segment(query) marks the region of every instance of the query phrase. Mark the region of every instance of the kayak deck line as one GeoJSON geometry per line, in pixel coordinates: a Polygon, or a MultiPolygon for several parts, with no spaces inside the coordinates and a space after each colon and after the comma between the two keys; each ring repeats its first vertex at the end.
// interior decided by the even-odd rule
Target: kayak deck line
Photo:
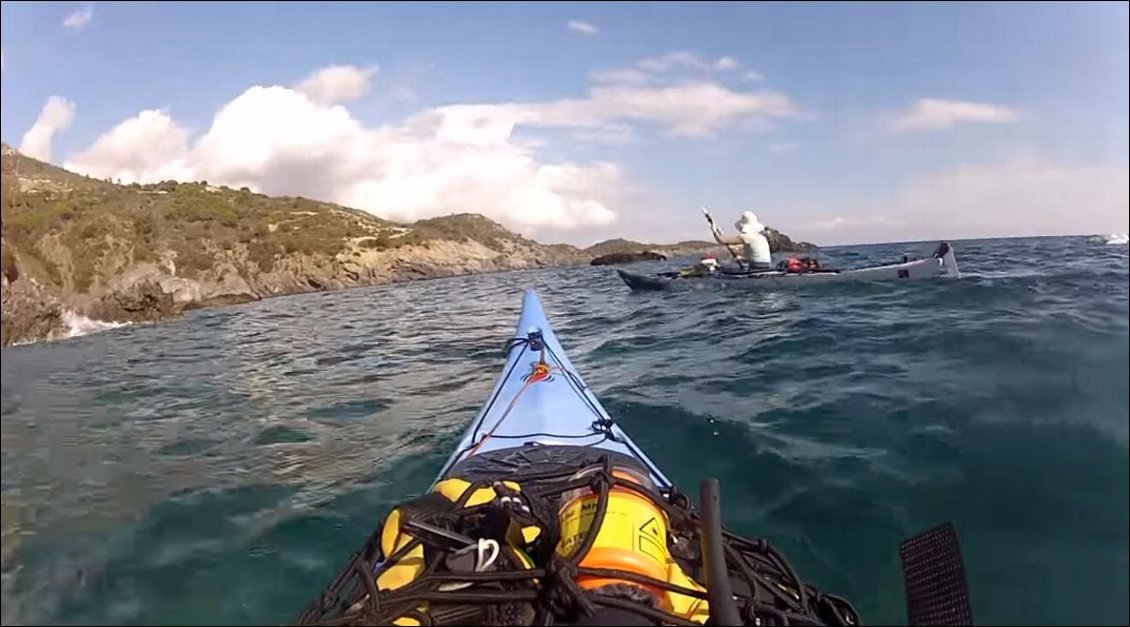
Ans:
{"type": "Polygon", "coordinates": [[[658,467],[642,452],[606,411],[573,366],[556,335],[535,292],[528,290],[524,293],[522,308],[514,334],[505,344],[506,364],[486,403],[472,422],[435,479],[435,483],[442,481],[456,465],[472,456],[493,450],[513,447],[559,445],[585,446],[624,454],[637,459],[648,469],[657,485],[667,488],[671,483],[658,467]],[[548,369],[544,376],[538,375],[539,368],[548,369]]]}
{"type": "MultiPolygon", "coordinates": [[[[538,351],[538,361],[534,364],[531,372],[523,376],[524,382],[494,425],[483,437],[476,440],[476,435],[482,424],[475,424],[473,439],[474,443],[471,449],[467,451],[466,457],[474,456],[484,443],[491,438],[513,410],[522,396],[532,385],[545,381],[552,381],[552,374],[556,372],[568,377],[577,389],[577,380],[574,374],[565,368],[558,361],[556,366],[550,366],[546,361],[547,348],[541,338],[540,331],[529,334],[529,338],[513,338],[507,345],[507,352],[514,350],[518,345],[522,345],[522,351],[529,349],[538,351]]],[[[611,423],[610,419],[603,418],[598,411],[594,409],[596,420],[592,423],[593,433],[603,433],[606,438],[614,439],[615,435],[607,428],[611,423]]],[[[551,437],[566,438],[587,437],[588,434],[569,435],[565,434],[556,435],[544,433],[519,436],[500,436],[513,438],[518,437],[551,437]]]]}

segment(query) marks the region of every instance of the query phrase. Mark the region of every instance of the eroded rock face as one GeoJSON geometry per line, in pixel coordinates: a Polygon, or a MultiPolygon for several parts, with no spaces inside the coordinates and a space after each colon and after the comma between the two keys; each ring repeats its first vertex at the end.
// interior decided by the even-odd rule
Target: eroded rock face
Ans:
{"type": "Polygon", "coordinates": [[[158,262],[128,263],[103,263],[117,272],[110,276],[96,275],[88,292],[74,290],[70,264],[64,267],[67,277],[54,285],[39,285],[22,278],[19,259],[5,268],[6,275],[18,277],[13,283],[4,277],[4,345],[65,336],[66,326],[60,315],[66,308],[94,319],[112,322],[145,322],[163,319],[197,307],[237,304],[272,296],[430,278],[579,263],[578,255],[553,253],[536,244],[502,244],[493,249],[473,240],[457,241],[442,240],[392,249],[352,251],[331,255],[297,253],[275,260],[270,270],[265,272],[238,250],[217,257],[211,267],[190,277],[163,255],[158,262]]]}
{"type": "Polygon", "coordinates": [[[800,252],[816,250],[817,246],[808,242],[800,241],[794,241],[788,236],[772,228],[766,228],[766,234],[772,252],[800,252]]]}
{"type": "Polygon", "coordinates": [[[115,321],[153,321],[165,318],[180,312],[192,301],[176,302],[172,294],[165,291],[159,281],[145,280],[133,283],[126,287],[107,292],[90,309],[91,317],[102,320],[115,321]]]}
{"type": "Polygon", "coordinates": [[[17,278],[13,281],[9,280],[8,275],[13,273],[7,273],[0,281],[0,337],[3,346],[37,340],[65,336],[66,328],[62,318],[62,308],[58,300],[33,280],[17,278]]]}

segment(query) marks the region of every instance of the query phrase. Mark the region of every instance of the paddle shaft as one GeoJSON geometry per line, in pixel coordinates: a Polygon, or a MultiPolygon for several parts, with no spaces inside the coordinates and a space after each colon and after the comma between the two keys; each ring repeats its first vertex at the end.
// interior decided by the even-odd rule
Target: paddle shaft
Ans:
{"type": "Polygon", "coordinates": [[[719,482],[712,478],[706,478],[700,482],[701,547],[703,571],[705,577],[710,610],[710,623],[714,625],[730,626],[743,624],[734,599],[725,556],[721,519],[719,482]]]}
{"type": "MultiPolygon", "coordinates": [[[[720,229],[717,227],[713,218],[705,207],[702,210],[711,228],[716,240],[721,233],[720,229]]],[[[727,244],[723,244],[740,268],[742,266],[741,261],[737,253],[727,244]]]]}

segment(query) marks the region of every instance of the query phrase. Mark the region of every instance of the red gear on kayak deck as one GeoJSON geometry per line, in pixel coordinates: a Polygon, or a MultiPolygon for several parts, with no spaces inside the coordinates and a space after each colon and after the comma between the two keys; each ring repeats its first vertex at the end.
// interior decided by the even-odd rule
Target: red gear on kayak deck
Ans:
{"type": "Polygon", "coordinates": [[[807,257],[805,258],[791,257],[785,261],[785,268],[788,273],[800,273],[808,271],[813,271],[821,269],[819,262],[815,259],[807,257]]]}
{"type": "Polygon", "coordinates": [[[550,367],[543,361],[541,361],[534,366],[534,369],[527,382],[538,382],[548,379],[550,372],[550,367]]]}

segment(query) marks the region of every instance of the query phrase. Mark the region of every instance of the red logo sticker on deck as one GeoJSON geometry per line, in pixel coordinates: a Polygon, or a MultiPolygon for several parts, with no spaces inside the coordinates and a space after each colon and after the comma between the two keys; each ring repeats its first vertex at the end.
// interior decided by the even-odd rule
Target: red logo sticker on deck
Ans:
{"type": "Polygon", "coordinates": [[[549,379],[550,370],[548,365],[544,362],[540,362],[536,364],[535,363],[533,371],[527,381],[533,383],[536,382],[540,382],[549,379]]]}

